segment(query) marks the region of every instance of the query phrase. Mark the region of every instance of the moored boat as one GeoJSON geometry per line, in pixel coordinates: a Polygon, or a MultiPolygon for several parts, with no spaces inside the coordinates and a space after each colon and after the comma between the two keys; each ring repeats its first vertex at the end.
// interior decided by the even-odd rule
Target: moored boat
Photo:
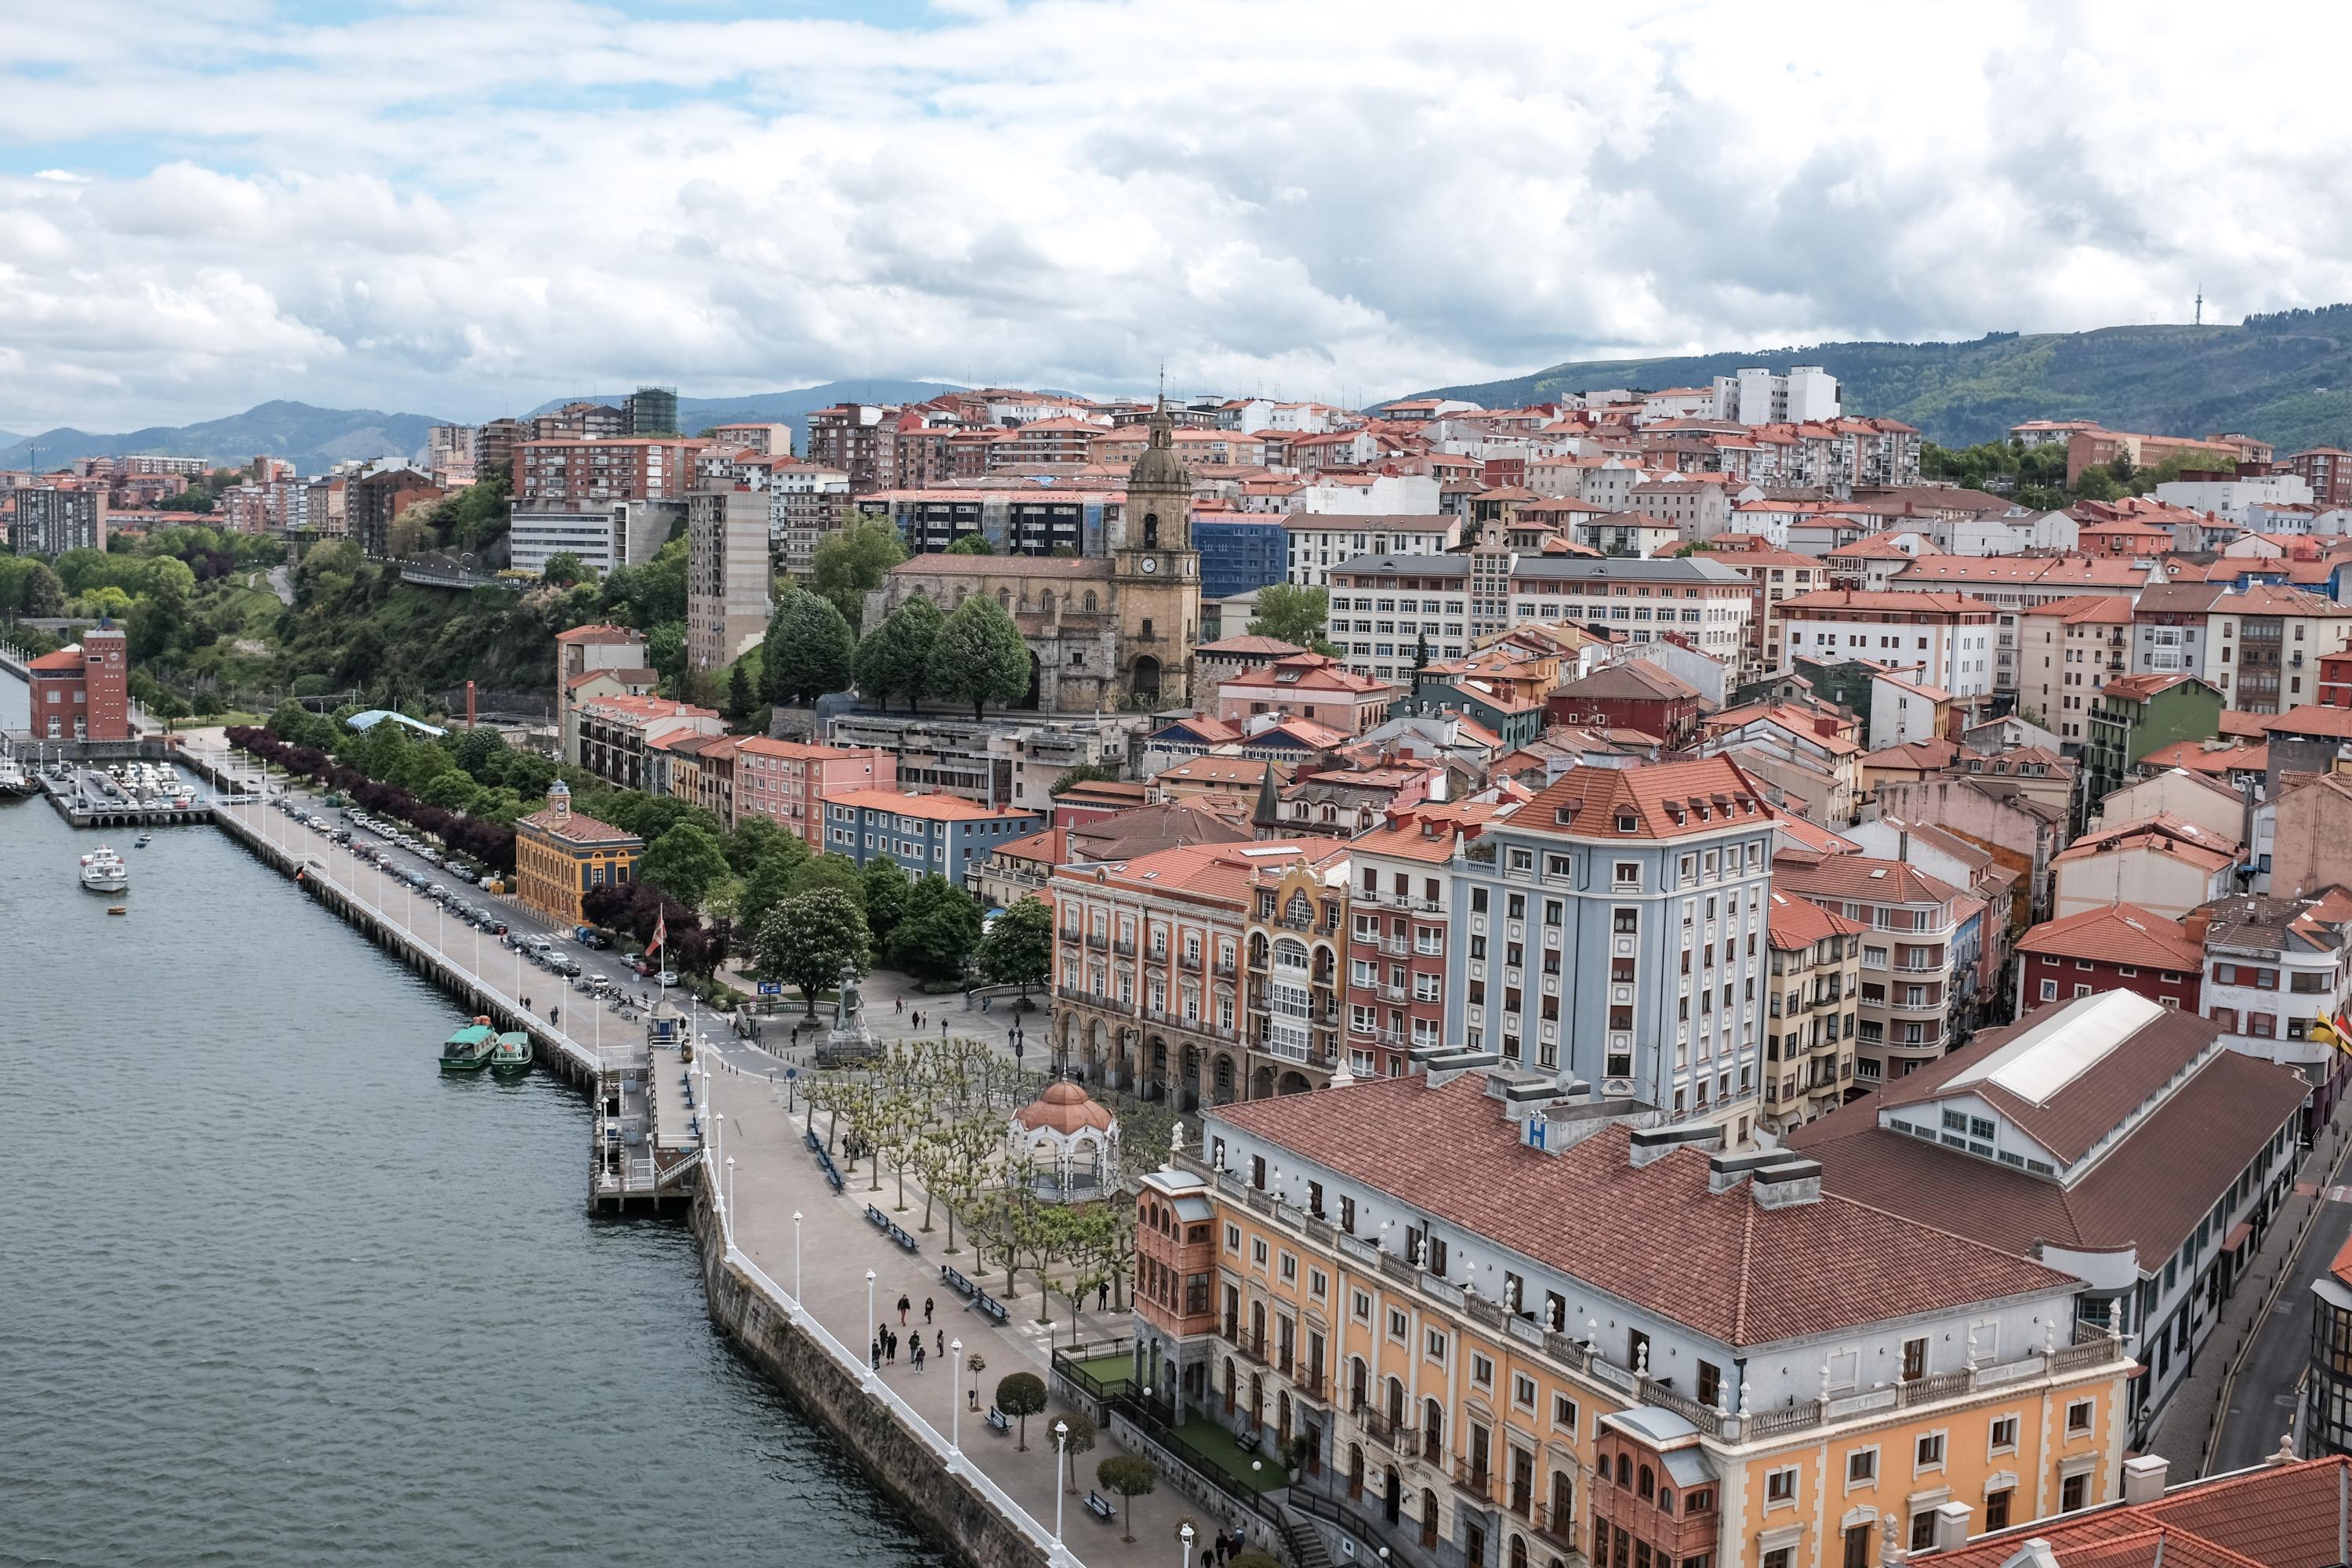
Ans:
{"type": "Polygon", "coordinates": [[[488,1066],[498,1045],[498,1035],[489,1027],[488,1018],[478,1018],[474,1023],[454,1033],[444,1042],[439,1064],[444,1072],[477,1072],[488,1066]]]}
{"type": "Polygon", "coordinates": [[[37,784],[13,755],[0,754],[0,798],[20,798],[36,793],[37,784]]]}
{"type": "Polygon", "coordinates": [[[79,874],[81,884],[86,890],[107,893],[118,893],[127,889],[129,880],[127,867],[119,854],[104,844],[81,858],[79,874]]]}
{"type": "Polygon", "coordinates": [[[516,1077],[528,1072],[533,1062],[533,1045],[528,1034],[520,1031],[511,1031],[499,1034],[489,1062],[493,1072],[501,1077],[516,1077]]]}

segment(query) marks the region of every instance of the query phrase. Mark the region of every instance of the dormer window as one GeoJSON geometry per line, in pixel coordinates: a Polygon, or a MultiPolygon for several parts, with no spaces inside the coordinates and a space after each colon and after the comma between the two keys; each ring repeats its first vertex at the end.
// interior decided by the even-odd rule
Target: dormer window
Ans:
{"type": "Polygon", "coordinates": [[[1633,833],[1639,830],[1638,817],[1632,812],[1619,812],[1616,817],[1616,830],[1622,833],[1633,833]]]}

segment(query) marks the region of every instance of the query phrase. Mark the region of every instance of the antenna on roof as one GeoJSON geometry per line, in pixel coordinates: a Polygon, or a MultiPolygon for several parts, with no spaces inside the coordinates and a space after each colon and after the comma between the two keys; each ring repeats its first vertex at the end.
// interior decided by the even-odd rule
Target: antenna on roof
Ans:
{"type": "Polygon", "coordinates": [[[2201,313],[2202,299],[2200,287],[2196,296],[2194,323],[2201,326],[2201,313]]]}

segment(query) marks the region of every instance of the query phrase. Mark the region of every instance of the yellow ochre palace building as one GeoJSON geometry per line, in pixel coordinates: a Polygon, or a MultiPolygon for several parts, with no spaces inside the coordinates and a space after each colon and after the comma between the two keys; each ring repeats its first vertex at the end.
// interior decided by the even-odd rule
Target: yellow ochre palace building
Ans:
{"type": "Polygon", "coordinates": [[[607,885],[626,885],[634,879],[634,868],[645,847],[643,839],[616,826],[572,812],[569,788],[560,779],[549,789],[546,808],[518,820],[516,826],[517,893],[526,904],[553,918],[576,922],[583,918],[583,900],[589,889],[607,885]]]}

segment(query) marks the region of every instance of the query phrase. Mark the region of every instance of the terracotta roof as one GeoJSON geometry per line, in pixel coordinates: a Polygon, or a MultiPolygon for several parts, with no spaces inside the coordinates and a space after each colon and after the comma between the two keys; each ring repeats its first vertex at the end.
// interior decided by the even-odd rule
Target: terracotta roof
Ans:
{"type": "Polygon", "coordinates": [[[1215,1108],[1208,1117],[1304,1155],[1439,1219],[1467,1230],[1730,1346],[1763,1345],[1905,1317],[2071,1288],[2071,1277],[1842,1196],[1772,1208],[1759,1206],[1745,1184],[1710,1194],[1708,1155],[1685,1147],[1633,1168],[1629,1129],[1612,1125],[1558,1153],[1525,1147],[1519,1125],[1486,1095],[1484,1077],[1472,1072],[1433,1089],[1420,1074],[1215,1108]],[[1586,1228],[1560,1225],[1560,1215],[1608,1214],[1611,1224],[1586,1228]],[[1431,1151],[1444,1150],[1449,1179],[1430,1181],[1431,1151]]]}
{"type": "Polygon", "coordinates": [[[1611,836],[1629,839],[1664,839],[1717,831],[1727,823],[1766,823],[1771,816],[1759,792],[1734,759],[1720,756],[1638,769],[1574,768],[1514,811],[1509,820],[1512,828],[1544,833],[1571,832],[1586,836],[1611,836]],[[1626,819],[1635,824],[1629,831],[1620,824],[1626,819]]]}
{"type": "Polygon", "coordinates": [[[1260,635],[1241,635],[1195,645],[1194,655],[1227,658],[1246,658],[1261,660],[1270,660],[1308,651],[1281,639],[1260,635]]]}
{"type": "Polygon", "coordinates": [[[1266,772],[1273,764],[1262,760],[1234,756],[1211,755],[1192,759],[1163,770],[1153,777],[1163,782],[1168,780],[1201,784],[1255,786],[1262,782],[1266,772]]]}
{"type": "Polygon", "coordinates": [[[575,627],[556,635],[555,641],[565,644],[610,644],[643,642],[643,634],[629,628],[608,624],[597,624],[575,627]]]}
{"type": "Polygon", "coordinates": [[[2121,677],[2108,682],[2100,695],[2143,701],[2155,695],[2187,681],[2200,680],[2198,677],[2183,673],[2163,674],[2149,673],[2121,677]]]}
{"type": "Polygon", "coordinates": [[[1810,897],[1853,901],[1905,904],[1942,903],[1960,896],[1961,890],[1906,863],[1857,854],[1832,857],[1811,865],[1774,866],[1774,882],[1792,892],[1810,897]]]}
{"type": "Polygon", "coordinates": [[[47,671],[78,671],[83,668],[83,658],[78,647],[70,647],[52,653],[35,658],[27,661],[27,669],[47,671]]]}
{"type": "Polygon", "coordinates": [[[2305,705],[2263,720],[2263,729],[2270,734],[2320,737],[2338,740],[2352,739],[2352,709],[2305,705]]]}
{"type": "Polygon", "coordinates": [[[2203,953],[2202,942],[2191,938],[2181,923],[2125,902],[2034,925],[2017,942],[2017,951],[2053,957],[2075,958],[2174,971],[2201,972],[2203,953]]]}
{"type": "Polygon", "coordinates": [[[781,740],[764,736],[741,738],[738,743],[738,752],[790,760],[811,761],[840,760],[871,756],[874,752],[866,750],[781,740]]]}
{"type": "Polygon", "coordinates": [[[1065,1079],[1049,1086],[1036,1100],[1014,1113],[1014,1119],[1029,1131],[1051,1131],[1067,1135],[1082,1130],[1108,1131],[1116,1123],[1112,1112],[1095,1100],[1078,1084],[1065,1079]]]}
{"type": "Polygon", "coordinates": [[[969,555],[938,552],[915,556],[891,568],[891,575],[912,577],[926,575],[979,576],[993,574],[1013,578],[1109,578],[1113,563],[1101,557],[1045,557],[1020,555],[969,555]]]}
{"type": "Polygon", "coordinates": [[[1555,699],[1601,698],[1655,701],[1685,701],[1697,700],[1699,691],[1672,673],[1645,659],[1631,658],[1596,669],[1591,674],[1559,686],[1552,694],[1555,699]]]}
{"type": "Polygon", "coordinates": [[[888,789],[865,788],[827,792],[823,797],[826,805],[853,806],[862,809],[944,822],[1034,816],[1036,813],[1007,807],[989,808],[961,797],[942,793],[911,794],[888,789]]]}
{"type": "Polygon", "coordinates": [[[1333,692],[1359,695],[1394,689],[1394,683],[1361,675],[1326,656],[1305,652],[1279,658],[1261,667],[1228,677],[1223,687],[1248,689],[1264,688],[1276,691],[1302,690],[1333,692]]]}
{"type": "Polygon", "coordinates": [[[1049,868],[1061,864],[1066,858],[1066,829],[1057,827],[998,845],[994,854],[1013,858],[1038,861],[1049,868]]]}
{"type": "Polygon", "coordinates": [[[1775,847],[1776,872],[1780,857],[1792,855],[1811,860],[1831,856],[1860,853],[1860,845],[1825,826],[1802,817],[1781,812],[1775,814],[1775,826],[1782,839],[1790,841],[1775,847]]]}
{"type": "Polygon", "coordinates": [[[643,841],[635,834],[575,811],[568,812],[560,822],[551,807],[519,818],[517,826],[531,827],[562,842],[586,844],[619,843],[643,846],[643,841]]]}
{"type": "Polygon", "coordinates": [[[1871,591],[1846,589],[1825,589],[1791,596],[1781,602],[1780,610],[1784,616],[1797,611],[1813,611],[1832,615],[1841,610],[1891,612],[1994,615],[1997,607],[1982,600],[1966,595],[1905,591],[1871,591]]]}
{"type": "Polygon", "coordinates": [[[2242,742],[2216,746],[2196,740],[2185,740],[2159,747],[2143,755],[2138,765],[2143,771],[2178,769],[2200,774],[2213,775],[2234,772],[2260,772],[2267,768],[2267,746],[2242,742]]]}
{"type": "Polygon", "coordinates": [[[1808,948],[1832,936],[1860,934],[1867,929],[1864,924],[1795,894],[1774,890],[1768,914],[1768,938],[1772,947],[1787,951],[1808,948]]]}

